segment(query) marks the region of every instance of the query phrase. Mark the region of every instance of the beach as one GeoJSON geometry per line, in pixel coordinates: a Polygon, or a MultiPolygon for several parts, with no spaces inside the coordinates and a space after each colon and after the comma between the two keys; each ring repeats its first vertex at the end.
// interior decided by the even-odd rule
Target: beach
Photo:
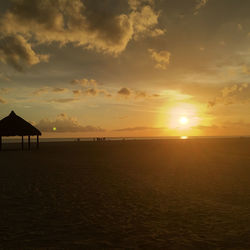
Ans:
{"type": "Polygon", "coordinates": [[[16,150],[21,145],[13,144],[3,145],[4,151],[0,152],[0,205],[1,209],[0,230],[0,249],[172,249],[250,249],[250,138],[207,139],[175,140],[151,140],[72,142],[52,142],[40,144],[40,149],[36,150],[34,145],[31,151],[16,150]]]}

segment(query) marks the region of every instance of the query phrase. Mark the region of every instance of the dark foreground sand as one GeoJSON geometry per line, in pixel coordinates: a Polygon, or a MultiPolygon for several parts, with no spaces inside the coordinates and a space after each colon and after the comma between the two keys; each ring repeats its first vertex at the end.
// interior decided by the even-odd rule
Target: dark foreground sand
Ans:
{"type": "Polygon", "coordinates": [[[250,249],[250,139],[197,139],[195,140],[165,140],[143,141],[42,143],[39,151],[33,150],[32,152],[6,151],[0,153],[0,249],[96,249],[111,248],[146,249],[250,249]]]}

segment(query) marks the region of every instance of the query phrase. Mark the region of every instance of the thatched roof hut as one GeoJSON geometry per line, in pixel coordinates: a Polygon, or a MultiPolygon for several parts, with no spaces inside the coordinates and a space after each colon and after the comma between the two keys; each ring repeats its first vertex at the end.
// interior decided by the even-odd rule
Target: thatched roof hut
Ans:
{"type": "Polygon", "coordinates": [[[30,136],[37,136],[37,148],[39,144],[39,137],[42,133],[32,125],[26,121],[22,118],[18,116],[12,111],[9,115],[1,120],[0,121],[0,151],[1,149],[2,141],[2,137],[5,136],[22,136],[22,150],[23,148],[23,138],[24,136],[28,136],[28,144],[30,150],[30,136]]]}

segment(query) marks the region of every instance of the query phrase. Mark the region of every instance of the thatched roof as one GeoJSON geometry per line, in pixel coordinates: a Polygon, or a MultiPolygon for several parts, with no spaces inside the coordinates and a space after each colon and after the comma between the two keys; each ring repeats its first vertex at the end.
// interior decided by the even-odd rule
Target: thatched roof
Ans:
{"type": "Polygon", "coordinates": [[[20,117],[15,114],[13,110],[9,115],[1,120],[0,121],[0,136],[28,136],[41,135],[41,132],[29,123],[20,117]]]}

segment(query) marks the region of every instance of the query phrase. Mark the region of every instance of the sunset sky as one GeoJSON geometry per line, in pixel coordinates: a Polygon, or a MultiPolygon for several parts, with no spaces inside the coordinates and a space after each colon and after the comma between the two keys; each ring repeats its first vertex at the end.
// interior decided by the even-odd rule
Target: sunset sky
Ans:
{"type": "Polygon", "coordinates": [[[18,115],[31,122],[40,129],[45,137],[139,136],[177,136],[250,135],[250,25],[250,0],[87,0],[8,0],[0,2],[0,118],[7,116],[12,109],[18,115]]]}

